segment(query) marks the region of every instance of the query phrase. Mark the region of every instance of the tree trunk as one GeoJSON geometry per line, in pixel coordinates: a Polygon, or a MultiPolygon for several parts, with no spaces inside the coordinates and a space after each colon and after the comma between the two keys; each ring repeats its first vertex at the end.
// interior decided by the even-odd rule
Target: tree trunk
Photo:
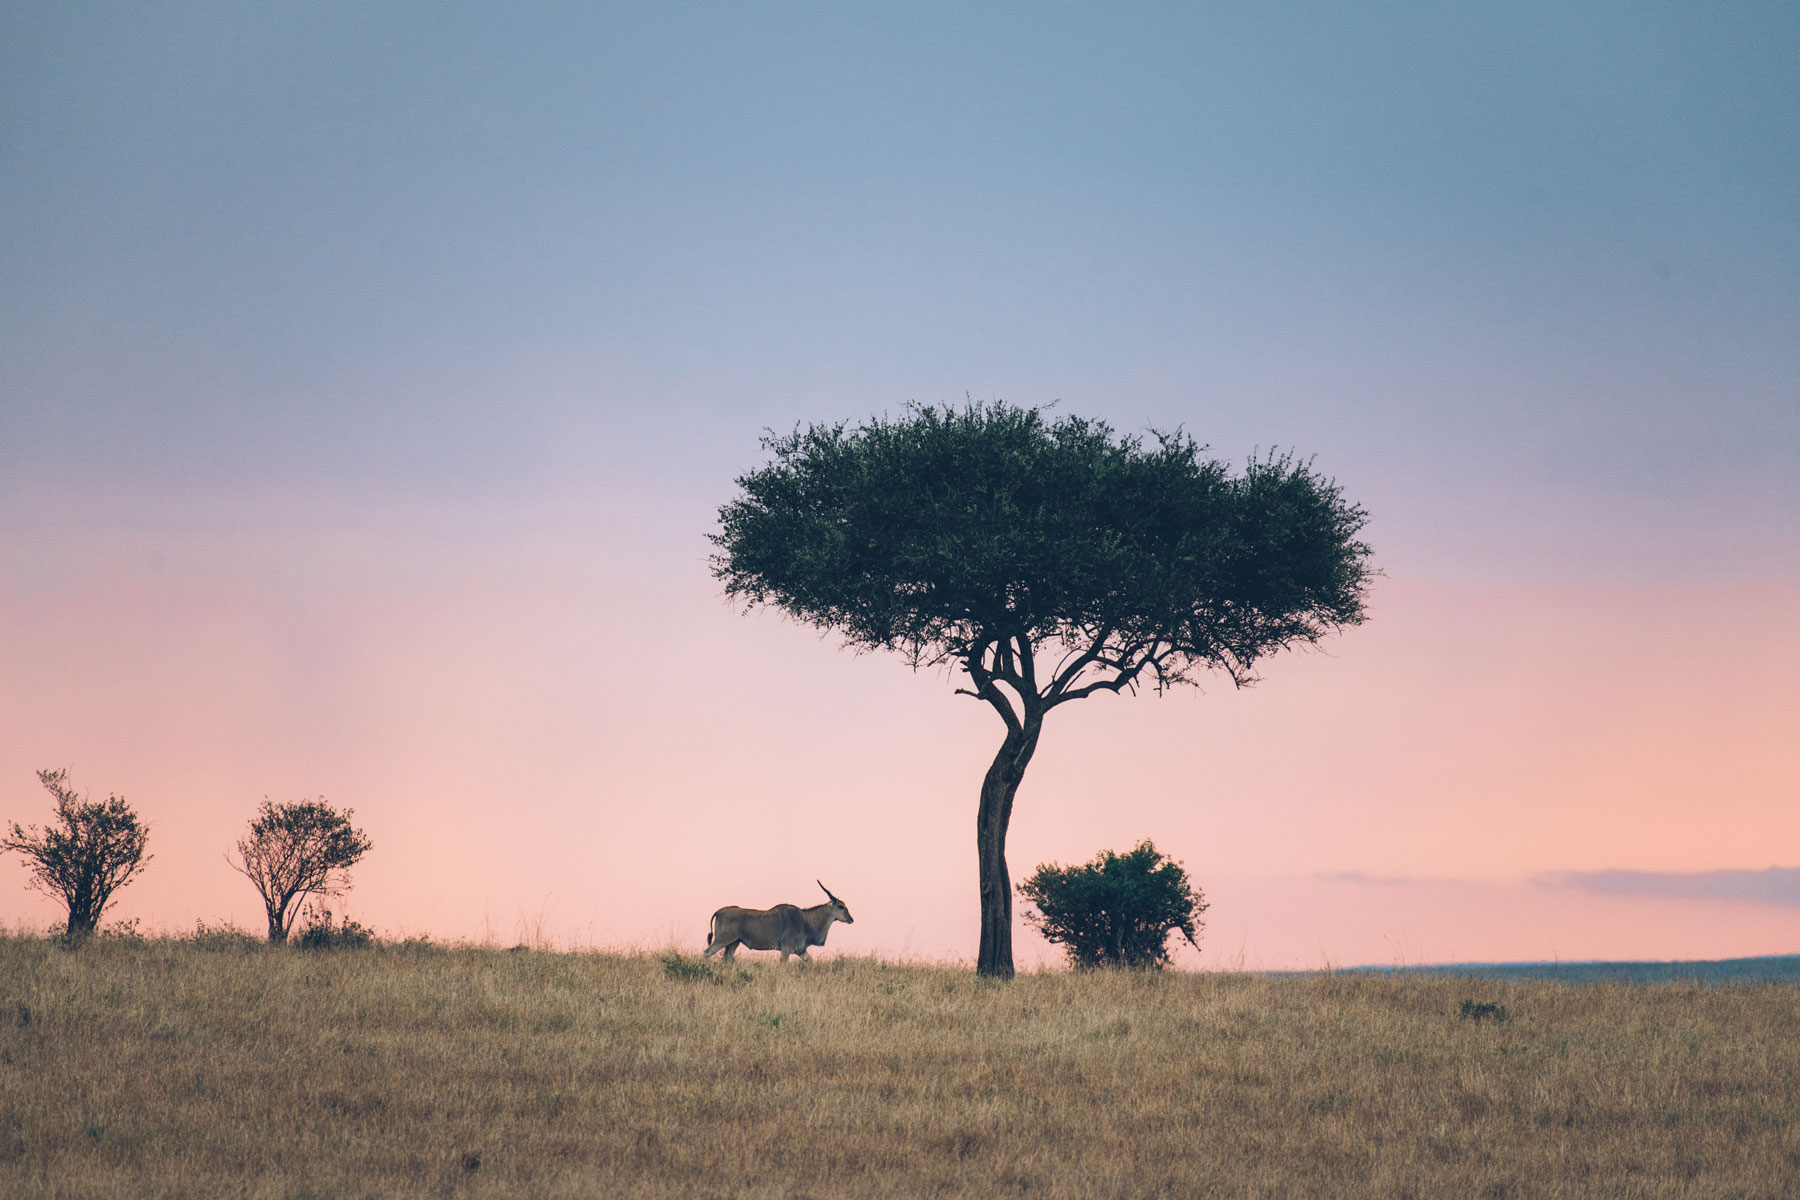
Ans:
{"type": "Polygon", "coordinates": [[[285,943],[288,939],[292,925],[298,914],[296,910],[296,900],[303,897],[297,893],[264,895],[268,927],[268,940],[272,943],[285,943]]]}
{"type": "Polygon", "coordinates": [[[983,780],[977,825],[981,918],[977,971],[983,977],[1010,979],[1015,973],[1012,949],[1012,887],[1005,859],[1005,842],[1014,796],[1035,748],[1041,731],[1042,715],[1030,715],[1019,732],[1010,731],[983,780]]]}
{"type": "Polygon", "coordinates": [[[69,914],[65,934],[70,939],[82,938],[92,934],[96,931],[104,902],[103,898],[96,902],[95,889],[91,879],[77,880],[72,891],[65,894],[69,914]]]}

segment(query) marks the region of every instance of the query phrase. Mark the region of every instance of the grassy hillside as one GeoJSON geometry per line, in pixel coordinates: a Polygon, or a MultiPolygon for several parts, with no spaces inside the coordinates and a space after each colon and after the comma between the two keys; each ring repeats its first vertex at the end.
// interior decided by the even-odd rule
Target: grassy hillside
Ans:
{"type": "Polygon", "coordinates": [[[328,952],[265,949],[244,941],[101,940],[71,952],[40,938],[0,938],[0,1195],[20,1197],[654,1196],[833,1197],[1469,1196],[1793,1196],[1800,1173],[1800,993],[1791,987],[1577,986],[1428,977],[1042,974],[995,986],[959,970],[854,960],[704,969],[690,959],[418,947],[328,952]]]}

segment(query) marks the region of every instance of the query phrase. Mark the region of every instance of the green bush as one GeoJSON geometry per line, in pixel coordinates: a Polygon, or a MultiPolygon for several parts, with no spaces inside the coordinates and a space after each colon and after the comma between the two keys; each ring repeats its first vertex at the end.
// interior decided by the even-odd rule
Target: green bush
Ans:
{"type": "Polygon", "coordinates": [[[1053,943],[1060,944],[1076,967],[1120,966],[1159,969],[1169,960],[1168,936],[1178,931],[1198,950],[1199,916],[1207,906],[1199,889],[1191,887],[1181,863],[1164,857],[1147,838],[1127,854],[1104,851],[1088,864],[1068,867],[1044,863],[1017,889],[1023,898],[1036,906],[1025,918],[1053,943]]]}

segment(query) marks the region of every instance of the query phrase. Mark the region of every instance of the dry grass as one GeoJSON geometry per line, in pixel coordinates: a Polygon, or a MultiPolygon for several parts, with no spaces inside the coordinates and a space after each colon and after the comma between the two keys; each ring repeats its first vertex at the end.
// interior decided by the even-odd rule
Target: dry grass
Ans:
{"type": "Polygon", "coordinates": [[[230,942],[102,940],[70,952],[40,938],[0,938],[0,1194],[17,1197],[664,1196],[816,1197],[1485,1196],[1783,1196],[1800,1192],[1800,992],[1791,987],[1597,986],[1355,976],[1279,979],[1238,975],[1041,974],[994,986],[958,970],[841,959],[808,967],[760,963],[703,974],[647,956],[395,948],[311,953],[230,942]],[[1465,1018],[1463,1000],[1504,1006],[1510,1020],[1465,1018]]]}

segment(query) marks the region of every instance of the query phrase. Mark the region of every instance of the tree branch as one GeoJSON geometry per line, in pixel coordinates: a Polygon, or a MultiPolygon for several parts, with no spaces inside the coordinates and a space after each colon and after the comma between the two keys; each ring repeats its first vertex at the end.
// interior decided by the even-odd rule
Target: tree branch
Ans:
{"type": "Polygon", "coordinates": [[[1027,712],[1041,701],[1036,684],[1035,657],[1034,649],[1025,633],[1021,632],[1014,635],[1013,642],[1017,647],[1019,667],[1019,691],[1027,712]]]}
{"type": "Polygon", "coordinates": [[[1112,668],[1118,672],[1112,679],[1100,680],[1059,693],[1050,703],[1054,705],[1083,698],[1102,690],[1117,693],[1134,686],[1137,679],[1146,667],[1150,667],[1158,677],[1159,685],[1163,680],[1163,664],[1174,652],[1173,647],[1165,646],[1159,649],[1154,644],[1144,648],[1141,657],[1136,657],[1138,651],[1130,650],[1110,658],[1094,653],[1084,667],[1097,663],[1112,668]]]}
{"type": "Polygon", "coordinates": [[[1020,733],[1023,727],[1023,718],[997,686],[997,682],[1006,682],[1023,697],[1016,675],[1010,675],[1002,670],[1000,644],[997,640],[982,640],[964,660],[964,666],[976,686],[974,692],[957,688],[959,694],[972,695],[985,700],[999,713],[1011,733],[1020,733]],[[995,667],[991,669],[983,662],[991,645],[994,651],[995,667]]]}
{"type": "Polygon", "coordinates": [[[986,700],[1001,716],[1009,732],[1023,732],[1025,718],[1031,708],[1030,692],[1026,690],[1007,639],[983,639],[963,660],[963,667],[976,686],[973,692],[961,686],[955,691],[961,696],[976,696],[977,700],[986,700]],[[1007,684],[1019,698],[1016,703],[1008,699],[998,685],[1007,684]],[[991,650],[994,661],[990,667],[985,661],[991,650]]]}
{"type": "Polygon", "coordinates": [[[1051,704],[1057,703],[1070,684],[1090,665],[1097,661],[1107,642],[1114,632],[1114,627],[1110,624],[1103,627],[1090,646],[1070,664],[1060,664],[1044,697],[1051,704]]]}

